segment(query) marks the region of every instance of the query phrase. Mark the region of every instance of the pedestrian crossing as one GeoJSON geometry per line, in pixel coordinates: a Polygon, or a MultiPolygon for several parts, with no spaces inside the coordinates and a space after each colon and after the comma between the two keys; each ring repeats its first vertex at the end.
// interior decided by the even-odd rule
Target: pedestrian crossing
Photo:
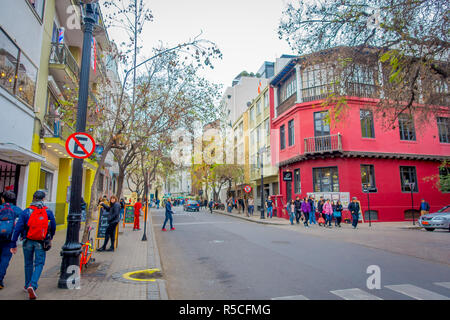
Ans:
{"type": "MultiPolygon", "coordinates": [[[[450,297],[410,284],[400,284],[396,285],[387,285],[382,287],[416,300],[450,300],[450,297]]],[[[352,288],[348,289],[334,290],[328,292],[345,300],[385,300],[375,293],[380,290],[368,290],[366,291],[359,288],[352,288]]],[[[271,300],[309,300],[311,299],[303,295],[294,295],[290,296],[272,298],[271,300]]],[[[450,282],[435,282],[433,285],[446,288],[450,290],[450,282]]]]}

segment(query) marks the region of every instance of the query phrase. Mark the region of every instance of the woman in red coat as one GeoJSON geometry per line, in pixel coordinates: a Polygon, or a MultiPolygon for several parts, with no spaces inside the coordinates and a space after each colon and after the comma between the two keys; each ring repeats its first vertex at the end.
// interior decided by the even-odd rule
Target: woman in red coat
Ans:
{"type": "Polygon", "coordinates": [[[139,221],[140,211],[142,207],[141,199],[139,197],[134,205],[134,226],[133,231],[138,230],[140,230],[139,221]]]}

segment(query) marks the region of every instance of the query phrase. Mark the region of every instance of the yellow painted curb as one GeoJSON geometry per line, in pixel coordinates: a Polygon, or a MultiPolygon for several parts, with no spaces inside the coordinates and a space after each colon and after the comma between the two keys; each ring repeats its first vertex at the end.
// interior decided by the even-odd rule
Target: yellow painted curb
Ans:
{"type": "Polygon", "coordinates": [[[137,273],[141,273],[145,272],[150,273],[159,272],[162,270],[158,269],[148,269],[144,270],[141,270],[129,272],[122,275],[122,277],[128,280],[134,281],[149,282],[149,281],[152,282],[156,281],[156,279],[139,279],[133,278],[130,276],[137,273]]]}

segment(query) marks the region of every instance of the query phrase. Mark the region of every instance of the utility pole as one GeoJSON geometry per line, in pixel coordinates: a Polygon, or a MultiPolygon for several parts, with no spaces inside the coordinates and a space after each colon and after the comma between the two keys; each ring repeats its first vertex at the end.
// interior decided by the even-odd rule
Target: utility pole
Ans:
{"type": "MultiPolygon", "coordinates": [[[[76,270],[71,270],[75,266],[79,267],[79,256],[81,252],[81,245],[79,241],[79,235],[81,216],[81,201],[83,170],[83,159],[74,159],[73,162],[71,185],[69,213],[67,219],[67,228],[66,239],[61,252],[62,260],[60,272],[60,277],[58,281],[58,288],[66,289],[71,288],[75,279],[71,280],[73,275],[76,270]]],[[[89,89],[89,79],[91,64],[91,45],[94,27],[98,20],[98,8],[96,3],[89,2],[81,5],[85,11],[84,20],[84,32],[82,58],[80,73],[76,128],[76,132],[85,132],[86,128],[87,108],[89,89]]]]}
{"type": "Polygon", "coordinates": [[[264,208],[264,184],[263,179],[264,181],[263,172],[263,155],[267,150],[268,149],[264,146],[265,147],[261,147],[258,152],[258,157],[260,157],[260,161],[261,179],[261,185],[260,189],[261,195],[261,219],[265,219],[264,208]]]}

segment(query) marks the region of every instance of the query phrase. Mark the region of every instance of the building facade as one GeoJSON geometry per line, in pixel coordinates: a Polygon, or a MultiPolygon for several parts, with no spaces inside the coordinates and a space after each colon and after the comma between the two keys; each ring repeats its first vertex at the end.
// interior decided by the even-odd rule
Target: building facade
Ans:
{"type": "Polygon", "coordinates": [[[322,104],[328,95],[330,80],[326,76],[332,73],[326,69],[326,65],[304,64],[304,57],[291,59],[271,81],[271,133],[272,162],[279,167],[280,193],[284,204],[297,196],[304,197],[312,194],[317,199],[322,196],[331,200],[341,200],[345,208],[354,195],[360,200],[364,220],[369,219],[369,210],[368,205],[370,200],[370,217],[371,221],[399,221],[412,219],[413,209],[418,210],[421,198],[429,202],[432,212],[449,204],[450,197],[448,193],[441,193],[427,177],[438,175],[441,162],[450,158],[449,121],[448,115],[431,119],[426,127],[417,129],[415,116],[400,115],[395,129],[385,129],[381,120],[373,112],[381,93],[377,88],[383,69],[365,70],[353,85],[340,90],[345,90],[347,108],[344,120],[331,122],[332,105],[322,104]],[[363,192],[366,187],[372,188],[370,193],[363,192]]]}

